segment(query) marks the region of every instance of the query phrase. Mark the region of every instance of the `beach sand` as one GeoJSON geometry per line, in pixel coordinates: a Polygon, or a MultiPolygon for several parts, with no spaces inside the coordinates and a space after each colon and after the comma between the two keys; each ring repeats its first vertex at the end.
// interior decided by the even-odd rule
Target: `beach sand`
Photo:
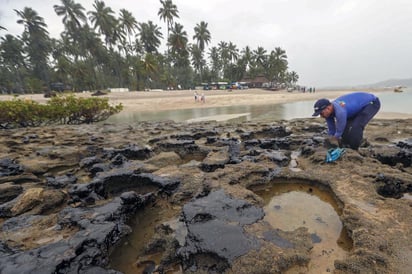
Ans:
{"type": "MultiPolygon", "coordinates": [[[[195,102],[194,97],[195,90],[153,91],[125,92],[115,92],[102,96],[108,98],[110,103],[115,104],[123,103],[124,111],[131,111],[135,112],[173,110],[179,109],[204,108],[231,106],[253,105],[280,104],[301,101],[310,101],[314,102],[318,99],[323,98],[333,99],[341,95],[355,91],[353,90],[320,90],[313,93],[304,93],[296,91],[288,92],[286,90],[272,91],[261,89],[249,89],[245,90],[235,90],[231,91],[223,90],[210,90],[206,91],[200,90],[196,91],[199,95],[203,93],[205,96],[205,103],[199,102],[195,102]]],[[[389,113],[379,112],[376,118],[387,119],[391,119],[412,118],[412,115],[400,113],[389,113]]],[[[48,99],[41,94],[26,94],[19,97],[31,99],[44,104],[48,99]]],[[[365,90],[376,94],[389,90],[381,89],[365,90]]],[[[91,93],[77,93],[76,96],[83,97],[90,97],[91,93]]],[[[2,95],[0,100],[10,100],[14,96],[2,95]]]]}

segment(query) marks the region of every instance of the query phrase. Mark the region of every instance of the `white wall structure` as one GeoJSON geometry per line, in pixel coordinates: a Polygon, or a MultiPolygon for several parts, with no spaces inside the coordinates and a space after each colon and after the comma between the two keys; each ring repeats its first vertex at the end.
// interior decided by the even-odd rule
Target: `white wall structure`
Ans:
{"type": "Polygon", "coordinates": [[[109,88],[107,89],[111,92],[129,92],[129,89],[127,88],[109,88]]]}

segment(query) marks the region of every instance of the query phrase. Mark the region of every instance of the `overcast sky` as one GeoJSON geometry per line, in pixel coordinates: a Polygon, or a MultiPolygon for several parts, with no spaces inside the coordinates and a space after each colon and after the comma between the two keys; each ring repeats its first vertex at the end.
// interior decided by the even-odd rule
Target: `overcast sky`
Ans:
{"type": "MultiPolygon", "coordinates": [[[[338,86],[350,86],[373,83],[390,79],[412,78],[412,0],[230,0],[172,0],[178,9],[180,18],[174,20],[184,26],[191,42],[195,25],[205,20],[212,37],[210,46],[216,46],[220,41],[233,42],[240,50],[247,46],[255,50],[259,45],[269,51],[277,47],[283,48],[288,56],[289,70],[297,72],[300,78],[298,84],[317,87],[338,86]]],[[[18,35],[22,33],[23,27],[15,22],[19,20],[14,9],[21,10],[29,6],[44,18],[51,36],[58,38],[58,34],[63,30],[62,18],[55,14],[53,4],[61,5],[61,0],[0,0],[0,24],[9,31],[0,31],[1,37],[7,33],[18,35]]],[[[130,11],[138,22],[152,21],[160,27],[166,39],[166,25],[157,15],[161,5],[159,0],[105,0],[104,2],[118,15],[120,9],[124,8],[130,11]]],[[[74,0],[88,11],[92,10],[93,0],[74,0]]]]}

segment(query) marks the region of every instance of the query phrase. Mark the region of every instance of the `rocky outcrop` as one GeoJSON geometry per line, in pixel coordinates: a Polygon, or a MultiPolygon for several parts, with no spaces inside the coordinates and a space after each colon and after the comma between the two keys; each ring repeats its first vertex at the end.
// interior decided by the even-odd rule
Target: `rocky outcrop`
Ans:
{"type": "Polygon", "coordinates": [[[244,201],[232,198],[226,195],[223,190],[219,190],[210,193],[206,196],[195,200],[185,205],[182,210],[182,215],[187,231],[186,239],[184,244],[178,251],[178,255],[182,257],[185,268],[195,267],[202,264],[196,260],[197,255],[207,254],[216,260],[216,265],[220,265],[217,271],[222,272],[231,265],[234,259],[243,255],[251,250],[259,247],[258,241],[251,235],[247,235],[243,229],[243,225],[252,224],[263,218],[264,214],[262,209],[254,206],[244,201]]]}
{"type": "Polygon", "coordinates": [[[311,249],[318,239],[303,226],[293,231],[283,231],[269,226],[263,219],[263,201],[254,191],[255,187],[264,188],[277,183],[297,180],[329,188],[340,207],[341,219],[353,243],[348,257],[334,262],[335,273],[409,273],[412,269],[407,254],[412,254],[412,219],[410,215],[412,186],[411,146],[412,120],[373,120],[367,127],[365,135],[368,139],[358,151],[348,150],[337,162],[325,163],[324,131],[326,126],[311,119],[301,120],[230,124],[210,122],[201,123],[145,122],[134,125],[118,125],[110,124],[32,128],[0,131],[1,148],[0,159],[0,273],[119,273],[110,267],[110,253],[126,236],[139,226],[131,226],[131,222],[141,210],[161,204],[163,211],[156,218],[161,220],[161,224],[152,228],[154,232],[134,265],[146,267],[146,273],[165,271],[176,264],[186,273],[279,273],[294,269],[310,273],[309,265],[311,249]],[[149,256],[156,253],[162,258],[155,262],[149,256]],[[175,216],[176,222],[170,221],[170,216],[175,216]]]}
{"type": "MultiPolygon", "coordinates": [[[[113,273],[115,272],[99,268],[108,264],[107,257],[108,249],[122,237],[130,231],[130,227],[124,225],[122,220],[125,216],[125,211],[128,214],[135,212],[138,208],[143,206],[151,199],[150,195],[142,196],[136,195],[134,192],[130,193],[125,192],[119,197],[105,205],[90,209],[80,208],[72,208],[68,207],[64,208],[57,214],[55,228],[52,230],[63,231],[71,230],[74,232],[66,239],[56,236],[52,239],[49,239],[49,243],[26,251],[16,250],[10,250],[5,254],[3,253],[0,257],[1,273],[57,273],[84,272],[91,271],[97,267],[101,273],[113,273]]],[[[34,219],[43,217],[34,215],[30,217],[21,215],[21,216],[9,219],[2,226],[3,233],[10,233],[21,230],[24,227],[30,226],[35,221],[34,219]]]]}

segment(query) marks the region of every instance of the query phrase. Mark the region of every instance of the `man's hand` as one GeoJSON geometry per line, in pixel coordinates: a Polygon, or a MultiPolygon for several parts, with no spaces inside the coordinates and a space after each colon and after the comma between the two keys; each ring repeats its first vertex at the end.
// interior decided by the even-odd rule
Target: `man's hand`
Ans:
{"type": "Polygon", "coordinates": [[[329,136],[325,141],[325,146],[328,148],[334,148],[339,147],[339,139],[337,137],[333,136],[329,136]]]}

